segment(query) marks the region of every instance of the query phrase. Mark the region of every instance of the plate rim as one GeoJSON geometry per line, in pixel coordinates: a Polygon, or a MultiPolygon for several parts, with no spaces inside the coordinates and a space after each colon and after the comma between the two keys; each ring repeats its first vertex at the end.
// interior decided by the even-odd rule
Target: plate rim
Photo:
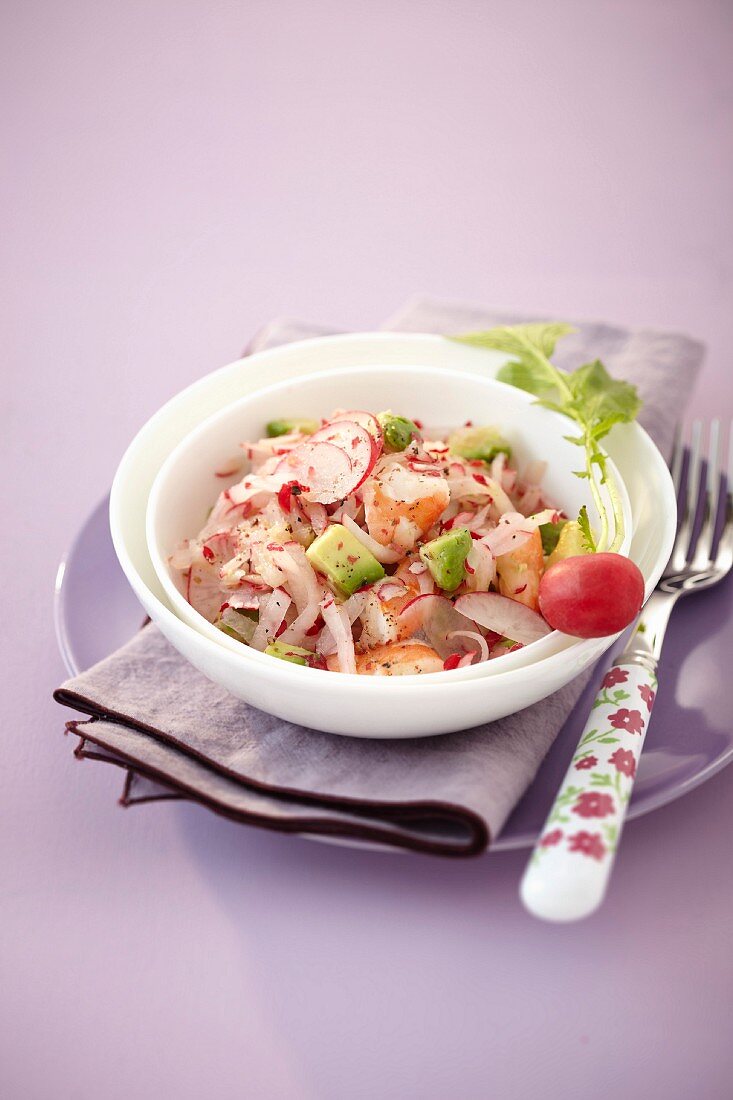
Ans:
{"type": "MultiPolygon", "coordinates": [[[[67,574],[73,566],[76,553],[85,534],[100,514],[106,516],[109,503],[109,492],[87,514],[80,524],[61,559],[56,571],[53,598],[53,617],[56,640],[63,662],[71,677],[85,670],[78,667],[70,640],[67,618],[67,597],[65,585],[67,574]]],[[[674,782],[665,790],[642,797],[630,805],[627,815],[627,821],[635,820],[675,801],[699,787],[721,771],[733,761],[733,740],[727,749],[688,779],[674,782]]],[[[505,836],[502,832],[484,854],[532,849],[538,836],[530,837],[526,832],[516,837],[505,836]]],[[[393,854],[409,854],[396,847],[358,841],[339,837],[339,846],[387,852],[393,854]]],[[[331,843],[331,839],[303,832],[296,835],[309,840],[331,843]]],[[[107,523],[106,532],[114,556],[111,532],[107,523]]],[[[138,600],[129,582],[128,589],[131,600],[138,600]]]]}

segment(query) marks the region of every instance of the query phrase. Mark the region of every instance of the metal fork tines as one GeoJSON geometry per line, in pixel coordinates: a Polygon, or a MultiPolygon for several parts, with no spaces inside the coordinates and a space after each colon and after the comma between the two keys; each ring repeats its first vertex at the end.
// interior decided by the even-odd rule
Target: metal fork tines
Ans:
{"type": "Polygon", "coordinates": [[[682,431],[677,432],[671,467],[678,499],[682,493],[681,519],[671,557],[659,585],[660,590],[681,594],[696,589],[706,588],[722,579],[733,567],[733,427],[728,431],[727,468],[723,469],[721,463],[721,434],[719,421],[713,420],[708,429],[706,454],[703,459],[705,434],[701,421],[694,421],[691,427],[689,445],[685,445],[682,431]],[[702,508],[702,518],[696,535],[696,518],[702,508]],[[689,460],[684,463],[685,451],[689,460]]]}
{"type": "Polygon", "coordinates": [[[712,421],[706,433],[700,420],[692,423],[687,444],[681,429],[677,431],[671,464],[671,471],[680,507],[680,519],[671,556],[657,587],[642,610],[638,625],[620,660],[640,664],[653,672],[659,659],[671,610],[681,596],[711,587],[727,575],[733,565],[733,425],[729,428],[727,446],[721,440],[720,422],[712,421]],[[721,466],[721,455],[727,451],[727,468],[721,466]]]}

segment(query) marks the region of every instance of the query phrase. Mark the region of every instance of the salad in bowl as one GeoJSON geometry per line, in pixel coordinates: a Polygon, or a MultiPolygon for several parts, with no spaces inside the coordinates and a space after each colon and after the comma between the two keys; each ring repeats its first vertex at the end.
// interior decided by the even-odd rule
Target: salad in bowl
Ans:
{"type": "MultiPolygon", "coordinates": [[[[627,539],[624,492],[598,442],[616,421],[632,418],[630,386],[611,380],[598,363],[566,376],[550,364],[545,347],[529,340],[530,351],[507,365],[505,381],[526,391],[533,383],[540,405],[573,418],[584,434],[563,439],[586,450],[586,469],[576,473],[586,482],[594,524],[584,503],[573,520],[563,509],[568,495],[554,493],[543,484],[549,461],[536,457],[522,462],[502,421],[430,429],[403,407],[378,412],[365,404],[313,416],[285,414],[258,425],[260,438],[238,443],[237,453],[210,472],[224,485],[206,500],[206,518],[166,555],[164,585],[173,576],[190,609],[237,646],[297,665],[364,676],[419,675],[500,662],[537,643],[554,631],[589,638],[617,634],[642,606],[644,583],[637,567],[619,552],[627,539]]],[[[467,340],[505,339],[517,330],[496,330],[467,340]]],[[[528,405],[523,405],[528,432],[536,430],[528,405]]],[[[558,452],[548,439],[550,474],[558,452]]],[[[150,540],[154,558],[160,541],[153,529],[150,540]]]]}
{"type": "Polygon", "coordinates": [[[389,411],[337,410],[319,423],[302,418],[269,421],[265,438],[242,443],[241,454],[222,475],[244,467],[242,478],[221,492],[199,534],[178,546],[169,563],[180,574],[187,600],[201,615],[235,640],[277,658],[332,671],[368,675],[422,674],[493,660],[545,636],[551,629],[539,612],[539,586],[546,564],[585,551],[580,528],[542,496],[543,463],[533,462],[520,472],[513,466],[511,446],[495,426],[466,424],[449,431],[426,431],[420,422],[389,411]]]}

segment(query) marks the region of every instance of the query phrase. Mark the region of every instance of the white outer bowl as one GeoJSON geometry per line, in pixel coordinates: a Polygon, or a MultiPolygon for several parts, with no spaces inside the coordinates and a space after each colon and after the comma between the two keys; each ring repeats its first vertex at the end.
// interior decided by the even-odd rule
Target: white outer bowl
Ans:
{"type": "MultiPolygon", "coordinates": [[[[243,441],[262,437],[268,419],[302,416],[318,419],[336,408],[388,408],[406,411],[430,428],[456,427],[466,421],[468,409],[476,423],[496,424],[510,442],[520,470],[533,460],[549,463],[543,485],[551,502],[574,516],[585,505],[595,526],[599,517],[587,483],[572,474],[579,461],[578,448],[567,441],[568,420],[537,405],[529,394],[488,377],[434,367],[375,365],[305,375],[252,393],[206,419],[179,443],[161,467],[149,495],[146,524],[148,551],[159,580],[173,609],[185,623],[241,657],[252,668],[273,659],[246,647],[221,632],[190,606],[183,593],[181,575],[172,573],[168,565],[169,556],[183,540],[197,535],[216,496],[240,477],[222,481],[214,472],[227,467],[243,441]]],[[[524,667],[579,641],[554,631],[547,637],[497,660],[462,669],[430,674],[441,678],[466,679],[499,675],[514,667],[524,667]]],[[[631,507],[620,476],[610,462],[619,483],[627,534],[621,551],[628,553],[633,525],[631,507]]],[[[243,680],[249,675],[243,665],[243,680]]]]}
{"type": "MultiPolygon", "coordinates": [[[[258,668],[244,668],[241,656],[193,629],[175,614],[158,579],[146,546],[145,514],[150,490],[163,462],[179,442],[206,417],[267,384],[298,378],[305,373],[384,364],[411,366],[416,363],[480,376],[493,375],[506,357],[429,335],[375,333],[319,338],[265,351],[222,368],[179,393],[152,417],[135,438],[122,459],[113,484],[110,505],[110,529],[119,561],[141,604],[171,644],[203,674],[237,696],[285,719],[335,733],[369,737],[402,737],[434,735],[479,724],[519,710],[553,693],[596,660],[614,639],[601,639],[575,643],[535,664],[530,677],[524,668],[515,668],[499,675],[466,681],[445,676],[390,678],[351,677],[306,669],[262,657],[258,668]]],[[[672,483],[663,459],[645,432],[635,424],[616,427],[607,444],[629,494],[635,523],[630,555],[644,573],[647,596],[654,588],[668,559],[674,537],[676,505],[672,483]]]]}

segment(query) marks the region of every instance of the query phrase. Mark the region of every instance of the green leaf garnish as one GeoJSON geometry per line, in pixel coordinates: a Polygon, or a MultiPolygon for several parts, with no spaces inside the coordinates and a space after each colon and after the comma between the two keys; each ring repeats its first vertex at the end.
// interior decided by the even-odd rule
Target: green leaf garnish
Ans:
{"type": "Polygon", "coordinates": [[[617,423],[632,422],[642,406],[636,388],[630,383],[614,379],[598,359],[570,373],[561,370],[549,361],[559,338],[575,331],[570,325],[556,322],[496,327],[485,332],[471,333],[451,338],[467,345],[501,351],[512,359],[496,373],[499,380],[535,395],[538,404],[569,417],[580,429],[580,434],[565,436],[568,441],[585,449],[585,470],[574,471],[576,476],[588,479],[601,522],[601,529],[596,539],[584,506],[578,518],[586,546],[591,552],[605,550],[618,551],[624,539],[624,521],[618,489],[607,467],[606,457],[597,445],[617,423]],[[600,490],[604,487],[609,501],[600,490]]]}
{"type": "Polygon", "coordinates": [[[578,516],[578,524],[583,536],[583,543],[586,549],[591,553],[596,552],[596,546],[591,528],[586,506],[583,504],[578,516]]]}

